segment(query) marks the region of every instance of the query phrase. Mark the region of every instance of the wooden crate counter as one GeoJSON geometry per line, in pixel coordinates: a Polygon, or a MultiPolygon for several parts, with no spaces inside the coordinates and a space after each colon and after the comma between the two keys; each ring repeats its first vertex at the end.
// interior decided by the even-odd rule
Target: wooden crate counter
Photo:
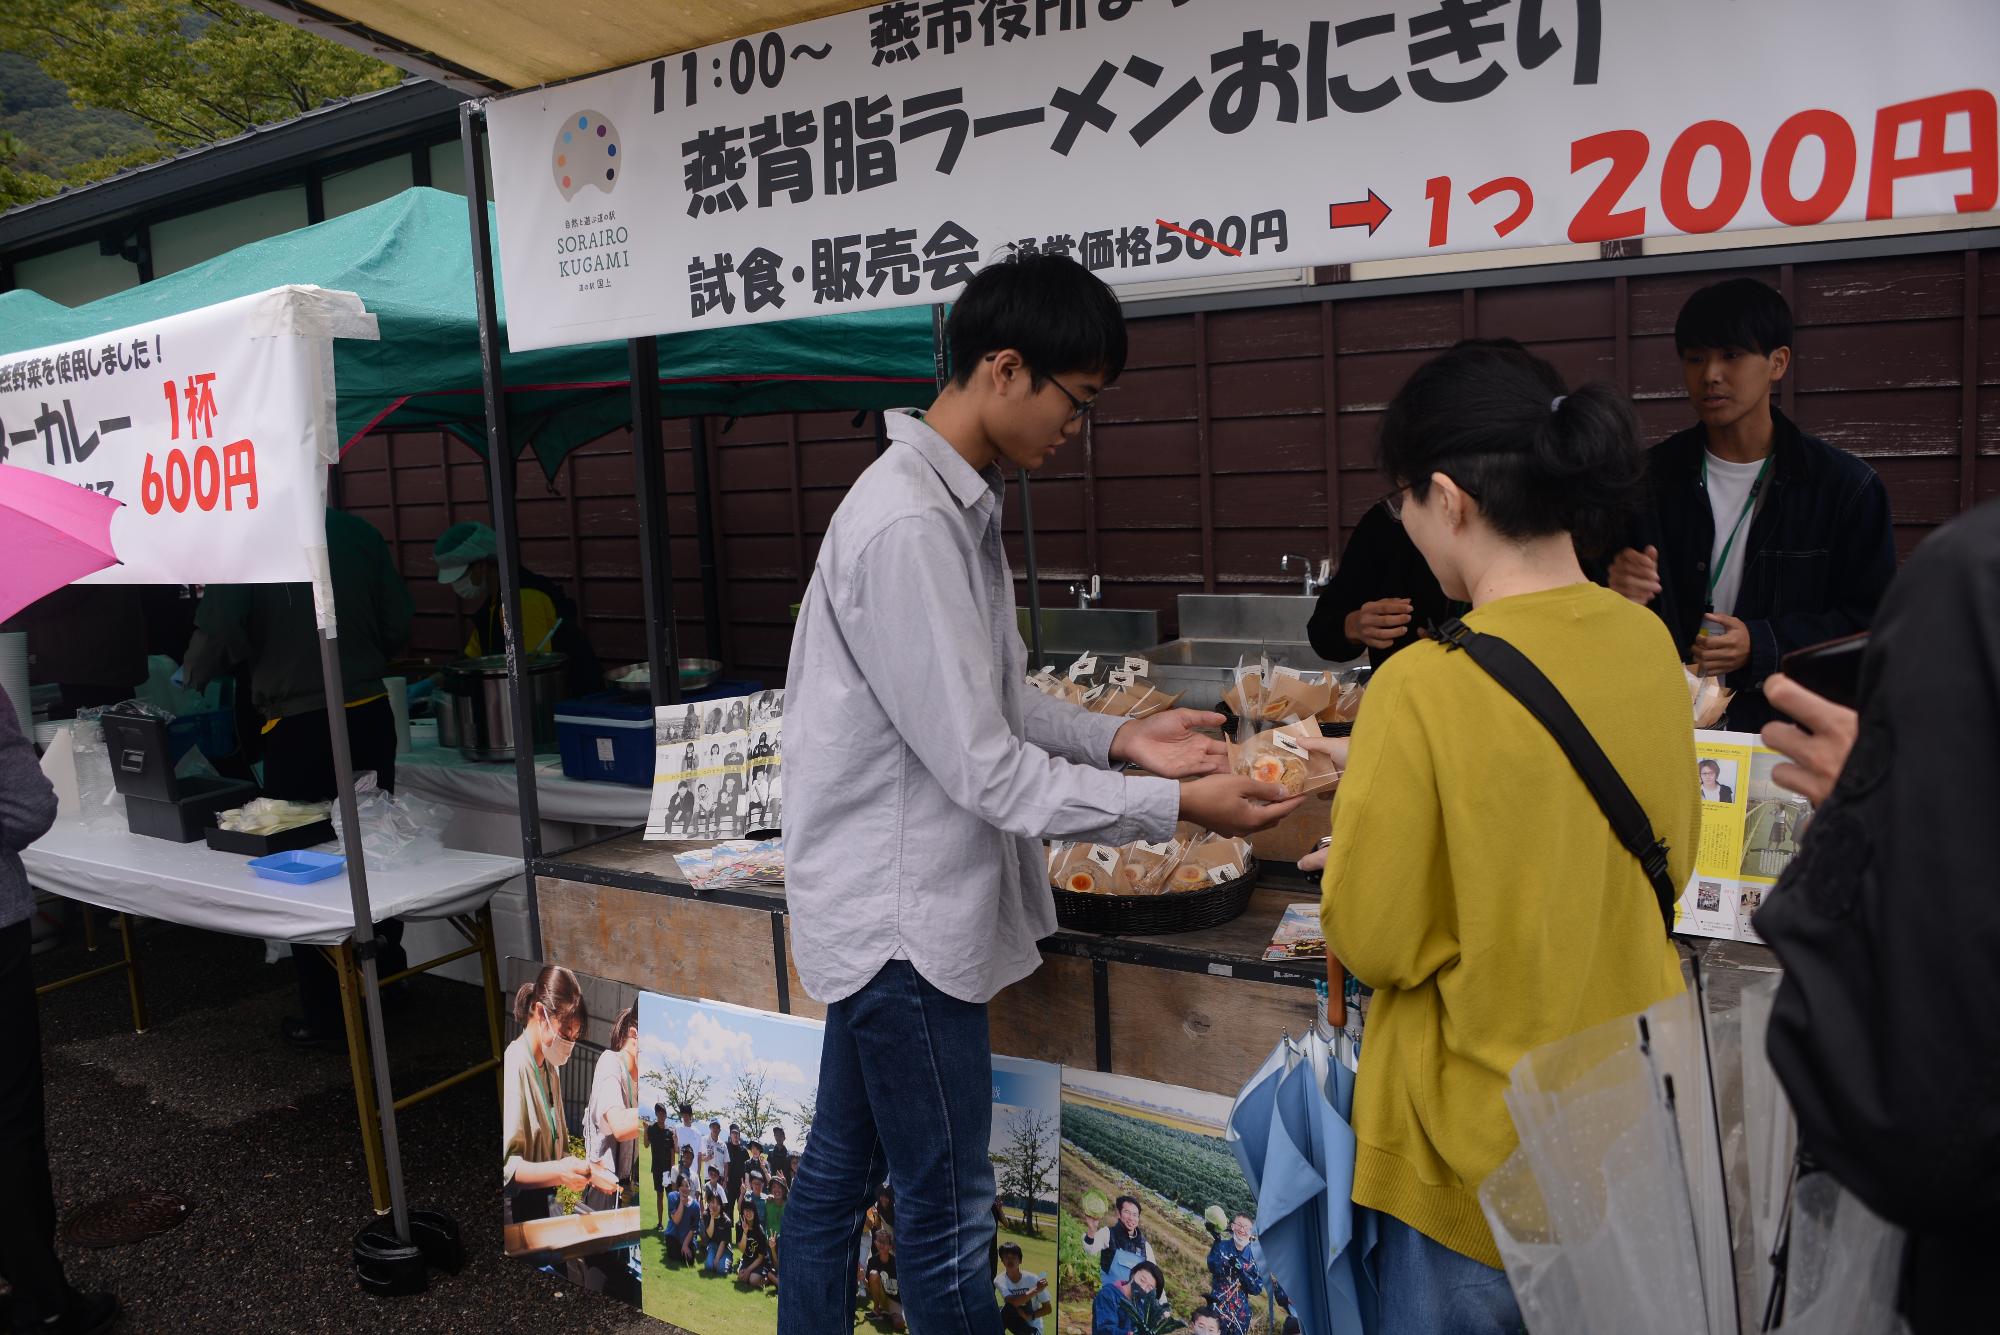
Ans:
{"type": "MultiPolygon", "coordinates": [[[[1043,942],[1044,964],[1035,974],[1001,993],[990,1005],[992,1046],[999,1053],[1124,1074],[1233,1095],[1261,1063],[1282,1033],[1304,1034],[1315,1014],[1314,980],[1327,976],[1323,966],[1264,964],[1261,956],[1287,904],[1317,897],[1308,882],[1260,885],[1246,914],[1219,929],[1155,937],[1109,937],[1063,930],[1043,942]]],[[[546,961],[665,994],[702,998],[819,1018],[825,1009],[804,992],[791,958],[783,893],[757,889],[696,897],[672,861],[682,843],[645,843],[636,831],[537,861],[536,885],[546,961]]]]}

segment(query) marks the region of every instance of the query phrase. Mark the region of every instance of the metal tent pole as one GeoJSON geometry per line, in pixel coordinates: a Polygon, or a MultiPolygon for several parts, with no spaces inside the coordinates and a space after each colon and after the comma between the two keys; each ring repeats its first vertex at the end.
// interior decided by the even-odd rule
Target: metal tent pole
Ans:
{"type": "Polygon", "coordinates": [[[482,142],[486,130],[482,105],[471,101],[461,104],[461,140],[464,158],[482,372],[492,518],[499,548],[498,572],[509,685],[509,716],[513,733],[523,850],[530,953],[540,958],[541,938],[533,865],[541,854],[538,792],[535,775],[533,722],[525,692],[520,596],[519,538],[515,510],[515,457],[508,431],[495,277],[491,260],[491,233],[487,202],[487,174],[482,142]]]}
{"type": "Polygon", "coordinates": [[[719,583],[710,481],[710,459],[705,417],[698,414],[689,419],[698,560],[703,601],[705,642],[709,656],[719,661],[723,660],[719,583]]]}
{"type": "Polygon", "coordinates": [[[628,340],[628,362],[633,420],[632,443],[639,511],[642,587],[646,625],[646,645],[651,674],[651,698],[655,707],[680,703],[681,697],[666,506],[657,337],[647,336],[628,340]]]}
{"type": "Polygon", "coordinates": [[[333,761],[338,789],[337,801],[354,919],[354,955],[360,960],[363,977],[363,995],[393,1225],[398,1242],[408,1245],[411,1238],[408,1209],[404,1191],[395,1108],[382,1014],[376,956],[378,945],[374,930],[359,823],[350,745],[344,715],[344,679],[338,657],[336,625],[320,630],[320,655],[333,761]]]}

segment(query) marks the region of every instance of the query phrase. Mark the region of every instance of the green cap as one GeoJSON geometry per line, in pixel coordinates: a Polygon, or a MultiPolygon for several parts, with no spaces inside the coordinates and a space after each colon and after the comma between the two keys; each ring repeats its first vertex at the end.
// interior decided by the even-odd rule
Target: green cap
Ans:
{"type": "Polygon", "coordinates": [[[492,528],[483,522],[471,521],[454,525],[441,534],[434,544],[434,556],[438,567],[437,582],[448,584],[456,582],[472,564],[495,556],[497,552],[497,538],[492,528]]]}

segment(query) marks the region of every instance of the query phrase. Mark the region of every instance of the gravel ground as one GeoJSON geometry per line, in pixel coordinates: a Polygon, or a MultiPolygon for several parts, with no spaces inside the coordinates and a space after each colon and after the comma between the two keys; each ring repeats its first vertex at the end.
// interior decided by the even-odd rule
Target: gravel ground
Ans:
{"type": "MultiPolygon", "coordinates": [[[[442,1210],[459,1222],[469,1261],[457,1277],[434,1272],[424,1295],[383,1301],[359,1291],[349,1256],[353,1234],[372,1217],[347,1059],[342,1051],[294,1052],[276,1035],[280,1017],[296,1011],[291,964],[265,965],[260,942],[146,922],[139,932],[150,1029],[134,1035],[123,979],[111,976],[41,998],[49,1138],[58,1210],[63,1217],[104,1196],[139,1187],[174,1192],[190,1204],[187,1220],[175,1230],[135,1245],[101,1250],[61,1249],[73,1284],[114,1291],[128,1308],[122,1331],[201,1335],[206,1332],[671,1332],[676,1329],[501,1256],[499,1241],[498,1102],[492,1079],[475,1079],[399,1115],[407,1196],[414,1206],[442,1210]]],[[[414,1091],[470,1064],[486,1053],[478,991],[450,981],[418,977],[386,1018],[396,1088],[414,1091]]],[[[38,980],[57,979],[104,960],[117,938],[101,926],[96,957],[73,945],[35,959],[38,980]]]]}

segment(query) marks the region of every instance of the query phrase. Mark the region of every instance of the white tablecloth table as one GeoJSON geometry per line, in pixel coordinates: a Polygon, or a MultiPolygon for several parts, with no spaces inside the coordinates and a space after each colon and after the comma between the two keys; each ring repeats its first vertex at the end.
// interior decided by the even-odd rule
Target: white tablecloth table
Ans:
{"type": "MultiPolygon", "coordinates": [[[[90,829],[64,820],[22,854],[31,886],[128,916],[120,924],[125,950],[124,959],[45,986],[49,991],[116,971],[126,972],[132,995],[135,1027],[143,1032],[145,1021],[129,917],[150,918],[229,934],[289,942],[297,949],[326,948],[340,982],[344,1027],[371,1192],[377,1212],[389,1209],[386,1160],[362,998],[362,973],[348,939],[355,925],[351,893],[345,873],[303,886],[258,879],[243,856],[212,851],[202,843],[177,844],[116,829],[90,829]]],[[[502,1049],[497,957],[490,901],[497,889],[522,875],[522,859],[438,848],[407,865],[368,867],[371,912],[379,922],[394,917],[437,923],[448,936],[463,932],[462,962],[472,960],[483,977],[491,1054],[489,1058],[398,1103],[413,1104],[484,1072],[499,1070],[502,1049]]],[[[415,948],[410,955],[421,966],[430,962],[415,948]]]]}
{"type": "MultiPolygon", "coordinates": [[[[463,809],[517,815],[519,808],[519,784],[515,762],[484,763],[465,760],[455,749],[445,749],[413,729],[413,748],[396,761],[398,789],[463,809]]],[[[563,774],[559,757],[536,757],[536,787],[542,821],[625,828],[645,823],[649,812],[651,789],[620,784],[574,780],[563,774]]]]}
{"type": "MultiPolygon", "coordinates": [[[[468,761],[456,750],[438,747],[434,725],[420,720],[412,725],[412,750],[397,757],[397,791],[449,806],[454,814],[442,832],[446,847],[513,857],[520,855],[519,784],[514,762],[491,763],[468,761]]],[[[650,802],[650,789],[570,779],[562,774],[558,757],[537,756],[541,848],[551,852],[571,847],[619,829],[645,823],[650,802]]],[[[534,958],[523,876],[500,888],[492,905],[499,951],[503,957],[534,958]]],[[[432,950],[448,940],[446,927],[413,924],[407,942],[411,951],[432,950]]],[[[477,985],[480,981],[470,961],[461,961],[444,969],[442,975],[477,985]]]]}
{"type": "MultiPolygon", "coordinates": [[[[334,945],[350,935],[355,921],[346,873],[303,886],[258,879],[243,856],[212,851],[204,843],[177,844],[120,830],[87,830],[77,823],[63,822],[21,854],[32,884],[46,891],[107,909],[214,931],[305,945],[334,945]]],[[[419,863],[367,868],[371,908],[376,918],[442,919],[478,910],[500,886],[523,871],[521,859],[439,848],[419,863]]]]}

